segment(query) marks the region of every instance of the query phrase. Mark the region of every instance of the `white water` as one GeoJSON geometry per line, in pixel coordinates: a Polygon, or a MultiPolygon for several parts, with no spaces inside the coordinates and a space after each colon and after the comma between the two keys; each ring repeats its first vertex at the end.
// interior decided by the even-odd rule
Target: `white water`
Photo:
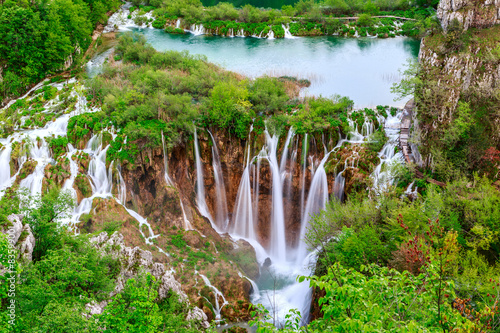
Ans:
{"type": "Polygon", "coordinates": [[[248,146],[246,150],[247,155],[246,159],[247,163],[242,175],[235,204],[233,217],[232,228],[231,232],[236,235],[256,241],[257,241],[254,223],[257,221],[254,218],[254,207],[252,203],[252,188],[250,178],[250,147],[248,146]]]}
{"type": "Polygon", "coordinates": [[[306,205],[302,217],[299,245],[297,253],[297,262],[301,263],[308,253],[306,245],[303,240],[308,229],[310,218],[325,208],[328,201],[328,185],[326,172],[324,166],[330,154],[326,154],[319,165],[315,172],[311,183],[306,205]]]}
{"type": "Polygon", "coordinates": [[[215,304],[212,304],[214,309],[215,317],[216,322],[221,320],[221,311],[224,306],[228,304],[224,296],[216,287],[212,285],[208,278],[204,275],[198,272],[197,274],[202,277],[203,281],[204,281],[205,285],[212,289],[213,295],[214,293],[215,304]],[[222,300],[222,304],[219,303],[219,298],[223,299],[222,300]]]}
{"type": "Polygon", "coordinates": [[[205,217],[209,220],[216,231],[219,231],[216,225],[213,221],[213,219],[208,209],[206,202],[205,193],[205,189],[203,171],[203,167],[200,156],[199,149],[199,145],[197,133],[197,129],[195,127],[194,136],[194,142],[195,158],[197,178],[197,203],[198,209],[201,215],[205,217]]]}
{"type": "Polygon", "coordinates": [[[272,136],[266,130],[265,132],[267,149],[267,159],[269,162],[272,173],[272,197],[271,220],[271,232],[270,253],[272,257],[280,262],[286,261],[286,245],[284,219],[282,183],[280,169],[277,158],[277,153],[279,138],[276,134],[272,136]]]}
{"type": "Polygon", "coordinates": [[[378,154],[381,161],[377,166],[371,176],[373,179],[373,190],[379,193],[387,190],[394,181],[394,176],[391,172],[391,166],[395,163],[401,163],[403,156],[401,152],[394,153],[398,144],[401,120],[403,113],[399,112],[394,116],[388,116],[384,126],[388,139],[386,143],[378,154]]]}
{"type": "Polygon", "coordinates": [[[284,34],[284,38],[287,39],[293,39],[298,38],[294,36],[290,33],[289,29],[289,25],[287,24],[286,26],[282,24],[282,26],[285,32],[284,34]]]}
{"type": "Polygon", "coordinates": [[[226,191],[220,160],[217,144],[211,132],[207,130],[212,140],[212,165],[213,169],[216,188],[216,200],[217,204],[216,219],[216,223],[221,230],[226,231],[228,227],[229,220],[228,215],[226,195],[226,191]]]}

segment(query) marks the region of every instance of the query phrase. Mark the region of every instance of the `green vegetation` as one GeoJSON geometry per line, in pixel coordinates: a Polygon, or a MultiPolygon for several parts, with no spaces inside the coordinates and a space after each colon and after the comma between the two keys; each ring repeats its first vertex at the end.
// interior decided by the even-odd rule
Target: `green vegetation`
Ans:
{"type": "MultiPolygon", "coordinates": [[[[7,308],[9,304],[7,294],[8,283],[0,283],[0,332],[102,332],[102,326],[106,327],[106,332],[122,332],[125,328],[130,331],[159,332],[199,332],[197,325],[185,319],[189,309],[178,300],[178,296],[171,292],[163,298],[158,297],[158,284],[151,275],[140,273],[137,277],[127,280],[124,290],[110,298],[110,293],[114,290],[121,268],[120,260],[109,254],[105,254],[91,244],[88,235],[75,235],[57,222],[67,217],[73,209],[71,194],[55,190],[50,191],[41,198],[33,198],[24,193],[20,195],[3,196],[1,200],[0,216],[3,220],[6,215],[21,212],[25,214],[24,221],[30,225],[36,240],[33,256],[33,261],[14,266],[14,274],[9,273],[0,276],[2,282],[12,276],[16,276],[15,302],[16,306],[16,318],[14,327],[8,324],[7,308]],[[89,302],[110,301],[102,315],[91,315],[86,307],[89,302]],[[147,325],[147,331],[141,330],[147,325]]],[[[0,232],[0,262],[3,267],[8,267],[8,253],[7,238],[0,232]]]]}
{"type": "Polygon", "coordinates": [[[107,154],[108,162],[117,159],[134,164],[141,149],[145,148],[162,147],[162,132],[168,149],[191,140],[195,125],[207,128],[216,127],[239,139],[247,139],[252,122],[256,133],[261,134],[266,125],[272,134],[292,125],[298,133],[327,131],[348,133],[347,115],[354,103],[346,97],[336,96],[332,99],[321,98],[308,98],[301,104],[297,104],[298,85],[303,82],[264,77],[249,81],[206,62],[203,58],[173,51],[158,52],[146,43],[142,35],[124,34],[118,41],[116,52],[123,61],[122,65],[106,67],[103,73],[89,82],[88,96],[91,102],[102,107],[102,112],[79,115],[71,118],[68,125],[68,138],[70,143],[76,144],[81,140],[89,140],[91,132],[95,134],[111,123],[119,130],[118,135],[112,142],[107,154]]]}
{"type": "MultiPolygon", "coordinates": [[[[497,230],[500,219],[500,194],[488,179],[475,177],[472,182],[462,179],[451,183],[444,189],[429,186],[418,199],[412,202],[400,195],[402,190],[393,189],[375,199],[352,195],[345,204],[333,200],[325,210],[311,221],[306,238],[309,247],[321,249],[315,276],[299,278],[308,280],[315,290],[321,315],[307,326],[308,332],[344,332],[348,331],[377,332],[496,332],[500,325],[498,303],[500,299],[497,292],[500,271],[498,263],[500,241],[497,230]]],[[[281,332],[306,331],[305,327],[300,328],[293,312],[281,332]]],[[[259,333],[275,331],[271,324],[255,321],[259,333]]],[[[265,310],[260,309],[253,314],[268,315],[265,310]]]]}
{"type": "MultiPolygon", "coordinates": [[[[147,6],[137,3],[143,12],[134,14],[136,22],[143,22],[145,18],[144,13],[154,7],[153,14],[156,19],[153,23],[153,27],[176,33],[184,33],[181,29],[175,28],[177,19],[182,17],[182,24],[186,27],[196,24],[202,24],[208,33],[226,36],[241,33],[247,36],[266,36],[272,30],[274,37],[281,38],[286,34],[283,25],[288,25],[291,34],[297,36],[312,36],[328,34],[335,34],[353,37],[357,30],[359,36],[376,35],[383,38],[401,35],[416,37],[425,35],[430,30],[439,29],[439,25],[434,18],[430,18],[434,15],[432,8],[437,6],[437,1],[420,1],[415,4],[405,1],[389,1],[379,0],[375,1],[351,0],[300,1],[293,5],[285,5],[278,9],[270,9],[258,8],[248,3],[236,2],[237,8],[231,3],[223,2],[204,7],[201,2],[196,0],[185,2],[177,1],[159,2],[155,0],[150,0],[147,6]],[[376,18],[372,16],[395,16],[412,19],[407,21],[402,21],[396,18],[388,17],[376,18]],[[348,17],[360,17],[357,21],[348,19],[348,17]]],[[[259,7],[269,7],[273,4],[267,4],[259,7]]]]}
{"type": "Polygon", "coordinates": [[[500,141],[497,136],[497,121],[500,108],[498,87],[480,84],[481,78],[497,71],[498,61],[496,57],[500,33],[500,26],[495,26],[488,29],[470,29],[464,32],[457,22],[451,22],[447,34],[437,33],[425,38],[426,54],[435,53],[440,64],[427,64],[423,67],[412,62],[405,71],[403,81],[394,87],[394,91],[403,96],[414,95],[418,108],[417,114],[420,126],[420,149],[423,156],[432,155],[432,162],[425,171],[437,180],[446,181],[458,178],[463,175],[470,177],[475,171],[490,178],[498,178],[498,168],[500,164],[500,141]],[[444,68],[442,62],[452,59],[462,66],[468,58],[478,64],[476,69],[467,70],[468,75],[476,80],[460,89],[461,80],[457,75],[444,68]],[[441,80],[451,80],[445,84],[441,84],[441,80]],[[452,91],[456,98],[451,98],[452,91]],[[435,127],[436,121],[440,125],[435,127]]]}
{"type": "MultiPolygon", "coordinates": [[[[71,56],[74,64],[78,64],[91,42],[91,35],[94,27],[99,23],[106,23],[107,19],[106,12],[116,9],[120,3],[119,1],[83,0],[57,0],[50,2],[33,3],[7,0],[0,4],[0,57],[4,69],[0,83],[0,99],[20,95],[25,89],[49,75],[65,70],[65,63],[71,56]]],[[[44,99],[50,98],[51,92],[45,92],[44,99]]]]}

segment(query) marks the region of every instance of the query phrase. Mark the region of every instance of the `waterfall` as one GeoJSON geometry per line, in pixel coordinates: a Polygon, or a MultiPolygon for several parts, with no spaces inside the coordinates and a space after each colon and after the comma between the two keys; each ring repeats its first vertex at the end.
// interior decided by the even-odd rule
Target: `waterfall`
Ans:
{"type": "Polygon", "coordinates": [[[161,131],[162,143],[163,148],[164,166],[164,177],[166,182],[168,186],[173,186],[173,182],[170,177],[168,173],[168,159],[166,147],[164,138],[163,131],[161,131]]]}
{"type": "Polygon", "coordinates": [[[196,36],[205,34],[206,33],[202,23],[198,25],[194,24],[191,26],[190,32],[196,36]]]}
{"type": "Polygon", "coordinates": [[[256,222],[253,216],[254,212],[254,208],[252,204],[252,197],[250,175],[250,139],[247,148],[246,166],[243,172],[238,191],[234,209],[232,233],[253,240],[257,240],[255,229],[256,222]]]}
{"type": "Polygon", "coordinates": [[[342,174],[343,174],[344,171],[338,173],[335,178],[333,191],[335,198],[336,198],[340,201],[342,201],[344,196],[345,180],[345,179],[342,174]]]}
{"type": "Polygon", "coordinates": [[[266,128],[265,133],[268,152],[267,158],[269,162],[272,173],[272,197],[271,220],[271,244],[270,253],[277,261],[284,262],[286,259],[286,248],[284,218],[282,184],[280,170],[277,158],[277,152],[279,137],[276,135],[270,136],[266,128]]]}
{"type": "Polygon", "coordinates": [[[302,162],[302,168],[301,189],[301,200],[300,204],[301,210],[301,215],[302,217],[304,212],[305,192],[305,176],[307,168],[307,164],[308,144],[308,134],[306,133],[303,140],[302,149],[302,153],[303,157],[302,162]]]}
{"type": "Polygon", "coordinates": [[[297,263],[300,264],[307,255],[307,247],[303,240],[307,230],[311,216],[317,214],[326,207],[328,199],[328,185],[326,172],[324,166],[330,154],[328,153],[321,161],[313,177],[310,187],[306,205],[302,217],[299,244],[297,254],[297,263]]]}
{"type": "Polygon", "coordinates": [[[244,29],[239,29],[241,30],[238,30],[236,37],[245,37],[244,29]]]}
{"type": "Polygon", "coordinates": [[[206,286],[213,290],[212,291],[214,295],[215,302],[215,306],[213,305],[212,304],[215,315],[215,320],[220,322],[221,318],[221,311],[224,306],[228,304],[224,296],[216,287],[211,284],[208,278],[204,275],[198,272],[195,272],[200,276],[201,276],[206,286]],[[223,301],[222,305],[220,305],[219,301],[219,297],[221,297],[223,301]]]}
{"type": "Polygon", "coordinates": [[[226,191],[223,176],[217,144],[211,132],[208,129],[208,132],[211,138],[213,143],[212,148],[212,164],[214,172],[215,183],[216,187],[216,197],[217,205],[216,218],[216,222],[219,227],[222,231],[226,231],[228,226],[228,216],[226,196],[226,191]]]}
{"type": "Polygon", "coordinates": [[[199,146],[197,133],[197,129],[195,127],[194,136],[194,142],[195,156],[197,179],[197,204],[201,215],[209,219],[213,227],[218,231],[218,229],[213,222],[213,218],[209,212],[206,202],[205,195],[205,191],[203,171],[203,167],[200,156],[199,150],[199,146]]]}
{"type": "MultiPolygon", "coordinates": [[[[168,173],[169,168],[168,167],[168,156],[164,138],[163,131],[161,132],[163,149],[164,161],[164,177],[168,187],[169,186],[175,187],[174,183],[170,177],[168,173]]],[[[179,196],[180,206],[182,211],[184,224],[184,229],[187,230],[193,230],[192,226],[190,222],[187,218],[182,200],[181,194],[179,192],[179,196]]],[[[120,183],[124,182],[123,181],[122,177],[120,172],[120,183]]]]}
{"type": "Polygon", "coordinates": [[[280,172],[284,180],[284,174],[286,170],[287,159],[288,157],[288,152],[290,144],[290,142],[294,135],[294,131],[292,127],[291,126],[288,132],[283,151],[280,164],[280,172]]]}
{"type": "Polygon", "coordinates": [[[393,176],[390,171],[389,166],[395,162],[402,160],[402,153],[400,152],[396,153],[395,150],[398,144],[402,112],[398,112],[395,117],[389,115],[384,125],[385,130],[388,140],[382,149],[378,154],[380,162],[371,175],[373,182],[373,188],[377,191],[385,191],[393,182],[393,176]]]}
{"type": "Polygon", "coordinates": [[[9,144],[0,151],[0,191],[10,186],[10,181],[11,177],[10,170],[10,163],[11,153],[12,149],[11,144],[9,144]]]}
{"type": "Polygon", "coordinates": [[[267,38],[268,39],[270,40],[275,39],[274,36],[274,32],[271,28],[266,36],[267,38]]]}
{"type": "Polygon", "coordinates": [[[289,30],[289,26],[287,23],[286,27],[283,23],[282,26],[283,30],[284,28],[284,38],[287,39],[295,39],[296,37],[291,34],[289,30]]]}
{"type": "Polygon", "coordinates": [[[175,28],[178,29],[182,28],[181,27],[181,19],[179,19],[181,18],[177,19],[175,28]]]}

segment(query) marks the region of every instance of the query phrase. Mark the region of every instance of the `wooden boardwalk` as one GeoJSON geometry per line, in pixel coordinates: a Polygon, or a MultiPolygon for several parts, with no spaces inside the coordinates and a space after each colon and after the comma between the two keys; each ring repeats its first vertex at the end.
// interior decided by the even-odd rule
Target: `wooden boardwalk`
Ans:
{"type": "MultiPolygon", "coordinates": [[[[410,131],[412,120],[413,110],[415,107],[415,103],[413,99],[410,99],[406,104],[404,108],[404,112],[400,127],[400,132],[399,141],[401,150],[403,154],[405,160],[407,164],[412,164],[413,160],[411,156],[411,150],[408,143],[410,136],[410,131]]],[[[428,183],[432,183],[442,187],[446,187],[446,184],[442,182],[424,176],[423,172],[417,168],[415,168],[415,177],[421,179],[425,179],[428,183]]]]}

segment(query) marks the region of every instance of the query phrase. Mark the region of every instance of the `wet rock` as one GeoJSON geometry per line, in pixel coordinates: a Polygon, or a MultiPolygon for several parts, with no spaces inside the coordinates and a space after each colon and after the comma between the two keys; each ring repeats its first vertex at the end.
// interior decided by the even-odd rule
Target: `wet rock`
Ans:
{"type": "Polygon", "coordinates": [[[236,263],[237,263],[246,276],[253,280],[257,279],[259,276],[259,267],[254,249],[247,241],[243,240],[239,240],[236,247],[228,253],[230,259],[236,263]]]}
{"type": "Polygon", "coordinates": [[[267,268],[271,266],[272,264],[272,262],[270,258],[268,258],[270,257],[266,258],[262,266],[265,268],[267,268]]]}

